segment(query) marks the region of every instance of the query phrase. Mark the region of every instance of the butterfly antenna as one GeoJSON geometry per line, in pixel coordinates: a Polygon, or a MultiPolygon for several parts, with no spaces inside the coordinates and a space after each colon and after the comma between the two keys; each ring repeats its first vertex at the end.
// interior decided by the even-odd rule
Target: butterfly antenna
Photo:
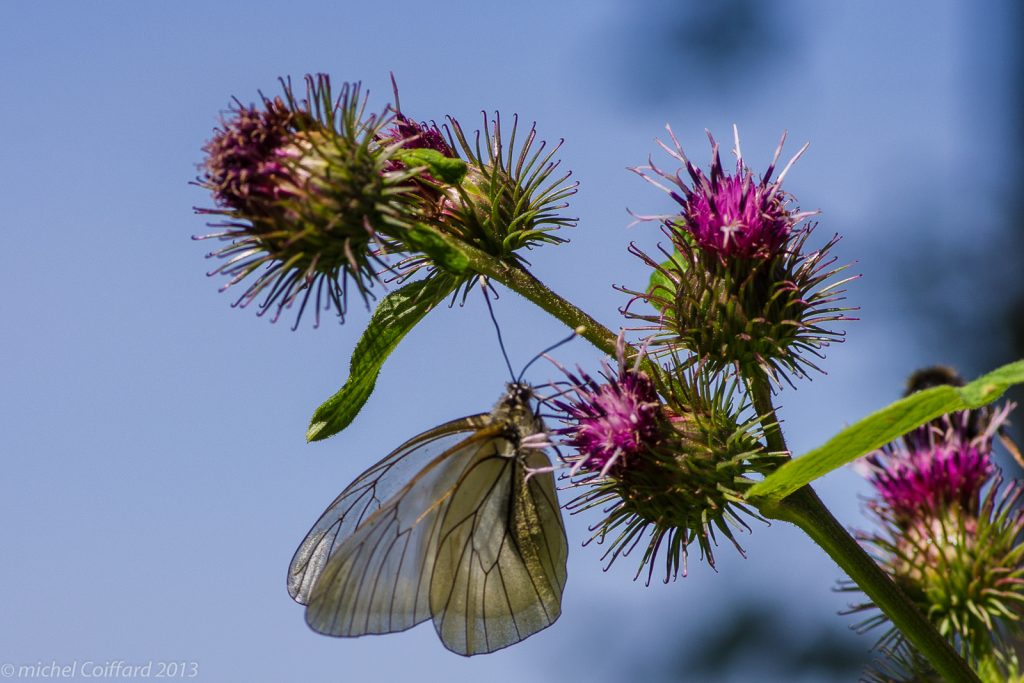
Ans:
{"type": "Polygon", "coordinates": [[[497,339],[510,376],[515,380],[515,374],[509,359],[506,348],[503,341],[501,330],[495,315],[488,291],[488,284],[485,278],[481,276],[480,281],[481,287],[488,311],[496,332],[497,339]]]}
{"type": "Polygon", "coordinates": [[[586,328],[583,325],[574,329],[570,335],[543,350],[533,357],[525,366],[516,379],[516,383],[520,383],[523,377],[532,364],[552,351],[561,346],[571,341],[577,337],[583,334],[586,328]]]}

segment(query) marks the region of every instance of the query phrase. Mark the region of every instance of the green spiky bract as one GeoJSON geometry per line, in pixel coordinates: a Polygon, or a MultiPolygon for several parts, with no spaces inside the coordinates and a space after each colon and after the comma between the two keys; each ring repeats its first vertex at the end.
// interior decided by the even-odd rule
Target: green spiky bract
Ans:
{"type": "Polygon", "coordinates": [[[290,82],[282,80],[283,98],[262,98],[262,112],[277,113],[276,144],[253,169],[236,163],[238,147],[259,143],[268,133],[258,125],[250,134],[258,140],[239,139],[239,119],[261,115],[259,107],[237,107],[207,146],[206,174],[198,183],[213,193],[219,208],[198,211],[226,217],[210,226],[223,229],[199,239],[216,238],[230,243],[208,255],[223,262],[210,273],[229,276],[227,287],[254,277],[234,305],[243,307],[260,298],[260,314],[275,310],[273,320],[297,303],[296,327],[308,303],[313,301],[318,325],[321,310],[335,309],[342,320],[347,306],[347,286],[350,281],[365,301],[380,270],[388,268],[381,256],[394,249],[421,209],[409,179],[421,169],[392,170],[391,159],[398,146],[379,144],[378,137],[391,116],[387,107],[381,114],[367,114],[361,85],[345,83],[336,96],[326,75],[306,76],[303,96],[296,95],[290,82]],[[259,173],[270,167],[274,173],[259,173]]]}
{"type": "MultiPolygon", "coordinates": [[[[1016,675],[1018,665],[1010,643],[1024,632],[1022,617],[1024,610],[1024,544],[1024,511],[1020,506],[1024,489],[1019,482],[1005,482],[997,476],[983,495],[976,515],[954,503],[937,514],[921,518],[910,527],[883,505],[872,505],[870,509],[880,522],[881,532],[859,534],[859,540],[871,549],[879,562],[944,636],[954,643],[961,655],[973,663],[995,661],[1004,675],[1016,675]]],[[[876,612],[858,624],[858,629],[865,631],[888,623],[884,615],[876,612]]],[[[891,628],[882,638],[882,643],[895,650],[902,646],[902,636],[891,628]]],[[[850,613],[874,612],[874,604],[866,602],[851,606],[850,613]]],[[[851,583],[839,586],[846,591],[857,591],[851,583]]]]}
{"type": "Polygon", "coordinates": [[[834,267],[836,259],[828,253],[838,240],[838,235],[817,251],[804,251],[813,226],[795,229],[780,252],[766,257],[725,257],[695,245],[684,227],[662,226],[674,245],[672,251],[661,249],[666,261],[656,260],[634,245],[629,250],[655,271],[648,291],[640,292],[624,289],[638,300],[646,301],[655,308],[655,313],[639,313],[626,308],[627,316],[645,322],[641,330],[649,332],[652,354],[688,349],[715,371],[737,366],[743,373],[764,372],[777,381],[806,375],[809,369],[820,370],[808,356],[821,357],[823,348],[842,339],[845,333],[831,329],[828,324],[851,319],[845,314],[854,309],[838,306],[845,291],[839,288],[852,278],[833,281],[847,266],[834,267]]]}
{"type": "MultiPolygon", "coordinates": [[[[442,187],[446,196],[435,212],[431,226],[457,243],[462,242],[508,265],[523,266],[527,263],[521,252],[543,244],[555,244],[567,241],[553,232],[560,228],[574,226],[578,219],[561,216],[560,211],[568,206],[565,200],[576,192],[578,184],[567,182],[572,172],[555,173],[561,162],[553,158],[563,142],[549,147],[546,142],[536,142],[536,129],[532,126],[521,143],[518,139],[518,117],[513,117],[513,124],[506,140],[502,131],[500,117],[496,114],[494,119],[485,118],[482,133],[478,131],[471,143],[457,119],[449,117],[448,133],[451,146],[465,158],[467,169],[460,182],[442,187]]],[[[434,270],[445,267],[428,254],[407,259],[402,265],[406,274],[426,266],[434,270]]],[[[456,272],[467,283],[472,281],[472,273],[456,272]]]]}
{"type": "Polygon", "coordinates": [[[734,535],[734,528],[750,529],[743,517],[761,518],[743,503],[743,492],[754,483],[754,477],[774,468],[782,459],[779,455],[765,452],[757,417],[750,415],[749,405],[742,403],[737,383],[723,381],[708,372],[704,365],[669,374],[659,372],[658,391],[666,399],[661,437],[646,450],[616,464],[607,473],[587,472],[573,479],[572,486],[586,489],[565,506],[574,513],[600,507],[605,519],[591,527],[591,541],[609,545],[602,558],[609,566],[620,556],[627,556],[647,538],[636,579],[647,569],[647,583],[652,579],[659,553],[664,553],[665,583],[686,572],[688,546],[695,541],[703,557],[714,568],[714,551],[719,533],[731,542],[742,555],[743,551],[734,535]]]}

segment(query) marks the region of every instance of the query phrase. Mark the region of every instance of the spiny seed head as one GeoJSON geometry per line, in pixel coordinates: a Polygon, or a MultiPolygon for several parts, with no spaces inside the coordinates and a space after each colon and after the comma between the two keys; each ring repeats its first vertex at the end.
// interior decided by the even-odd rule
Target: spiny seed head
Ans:
{"type": "MultiPolygon", "coordinates": [[[[522,265],[526,262],[521,252],[547,243],[556,244],[567,240],[553,233],[559,228],[575,226],[576,219],[563,216],[560,211],[568,206],[565,200],[576,192],[577,182],[568,182],[571,172],[555,174],[561,162],[554,158],[563,141],[551,147],[544,141],[536,143],[536,130],[532,125],[522,142],[516,138],[519,134],[518,117],[513,117],[511,131],[502,131],[500,115],[492,119],[484,118],[482,131],[477,131],[472,143],[467,137],[460,123],[452,117],[448,117],[446,145],[463,156],[469,168],[460,182],[443,188],[445,195],[431,224],[444,233],[495,258],[510,264],[522,265]]],[[[417,256],[402,263],[406,273],[425,266],[436,266],[429,259],[417,256]]],[[[465,280],[468,284],[472,279],[468,274],[465,280]]]]}
{"type": "Polygon", "coordinates": [[[736,133],[737,172],[732,176],[723,171],[716,142],[712,139],[713,157],[709,175],[692,165],[673,134],[674,147],[659,143],[671,156],[685,166],[693,185],[686,184],[680,171],[669,173],[652,164],[634,170],[678,201],[684,209],[678,215],[641,217],[659,221],[672,249],[659,248],[663,257],[654,258],[633,245],[630,250],[652,269],[651,285],[644,291],[623,290],[634,296],[624,313],[643,323],[639,329],[649,333],[653,354],[689,350],[716,371],[734,366],[750,371],[759,369],[777,380],[805,375],[808,369],[818,369],[809,356],[823,357],[823,348],[842,339],[844,333],[831,329],[834,323],[851,319],[845,314],[853,309],[838,306],[845,292],[840,287],[850,280],[835,280],[846,267],[835,267],[836,259],[829,253],[839,239],[837,235],[818,251],[805,248],[814,225],[798,225],[812,213],[788,208],[792,198],[781,190],[782,179],[806,147],[800,149],[776,180],[771,180],[782,146],[782,141],[762,180],[757,181],[743,162],[736,133]],[[637,301],[653,305],[654,313],[632,310],[637,301]]]}
{"type": "Polygon", "coordinates": [[[664,261],[660,262],[633,245],[629,249],[655,272],[647,291],[623,290],[633,297],[623,312],[630,318],[641,322],[637,329],[648,334],[653,355],[690,351],[717,372],[732,367],[763,371],[777,381],[806,375],[810,369],[820,370],[811,357],[823,358],[823,348],[844,338],[844,333],[831,328],[834,323],[853,319],[845,314],[853,309],[838,306],[846,292],[838,287],[849,280],[834,280],[846,267],[834,267],[835,259],[828,254],[838,238],[816,251],[802,253],[809,231],[797,232],[786,250],[767,260],[723,260],[716,257],[709,259],[704,251],[665,228],[676,247],[671,252],[660,248],[664,261]],[[638,303],[649,303],[655,311],[635,310],[638,303]]]}
{"type": "Polygon", "coordinates": [[[584,490],[565,507],[575,512],[599,507],[606,517],[593,527],[591,541],[610,542],[604,557],[610,565],[619,555],[627,555],[647,537],[647,545],[636,576],[647,567],[647,581],[652,577],[659,552],[664,552],[665,581],[675,578],[681,568],[685,575],[688,544],[696,540],[702,555],[714,567],[713,546],[717,544],[716,533],[721,533],[743,553],[734,537],[733,527],[749,528],[740,514],[756,516],[742,504],[742,492],[752,483],[747,474],[767,471],[779,463],[778,457],[764,452],[754,420],[737,418],[748,407],[735,405],[737,389],[709,377],[696,367],[685,377],[651,379],[637,364],[626,365],[621,335],[616,371],[606,364],[599,380],[581,370],[566,373],[571,388],[564,398],[553,400],[565,425],[556,432],[575,453],[568,458],[573,486],[584,490]]]}
{"type": "Polygon", "coordinates": [[[317,325],[321,310],[335,309],[343,319],[347,301],[347,284],[352,283],[365,300],[379,270],[388,267],[381,257],[419,213],[419,202],[409,181],[411,172],[395,169],[391,156],[400,145],[381,144],[381,132],[390,119],[389,112],[367,116],[360,84],[344,84],[336,98],[327,75],[306,76],[304,97],[295,94],[289,82],[282,81],[283,97],[263,98],[259,105],[245,106],[237,101],[204,149],[205,158],[198,184],[211,192],[217,208],[196,211],[223,217],[212,225],[222,230],[198,239],[217,239],[229,243],[209,255],[222,263],[210,273],[228,276],[227,288],[249,278],[249,284],[235,303],[242,308],[259,299],[260,315],[273,310],[273,320],[297,303],[296,327],[307,304],[314,300],[317,325]]]}

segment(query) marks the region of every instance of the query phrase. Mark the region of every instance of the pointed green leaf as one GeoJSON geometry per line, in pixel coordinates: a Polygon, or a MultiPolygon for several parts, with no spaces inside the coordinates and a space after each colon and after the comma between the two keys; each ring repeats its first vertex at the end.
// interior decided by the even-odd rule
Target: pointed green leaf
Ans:
{"type": "Polygon", "coordinates": [[[823,445],[787,463],[750,489],[746,496],[751,499],[780,500],[805,485],[841,466],[863,456],[910,431],[947,413],[970,408],[979,408],[999,398],[1012,385],[1024,382],[1024,359],[1001,367],[959,388],[951,385],[938,386],[912,394],[893,403],[841,431],[823,445]]]}
{"type": "Polygon", "coordinates": [[[960,389],[966,407],[977,408],[987,404],[999,398],[1012,385],[1024,382],[1024,359],[1003,366],[973,381],[960,389]]]}
{"type": "Polygon", "coordinates": [[[461,182],[468,169],[466,162],[458,158],[447,157],[436,150],[427,148],[413,148],[409,149],[401,149],[395,152],[394,156],[408,166],[424,166],[432,177],[451,185],[456,185],[461,182]]]}
{"type": "Polygon", "coordinates": [[[469,267],[469,257],[453,243],[452,239],[446,239],[433,229],[423,225],[416,225],[409,229],[404,237],[408,245],[429,257],[434,264],[453,274],[459,275],[465,273],[469,267]]]}
{"type": "MultiPolygon", "coordinates": [[[[672,291],[672,281],[666,276],[662,270],[654,269],[650,277],[647,289],[647,293],[653,293],[658,289],[672,291]]],[[[667,261],[661,265],[664,267],[671,266],[671,262],[667,261]]]]}
{"type": "Polygon", "coordinates": [[[375,310],[352,355],[349,375],[343,387],[315,411],[306,435],[307,441],[323,440],[341,431],[351,423],[370,396],[383,363],[405,335],[435,306],[451,293],[457,284],[457,279],[441,276],[409,283],[385,296],[375,310]]]}
{"type": "MultiPolygon", "coordinates": [[[[688,268],[688,262],[676,247],[669,259],[661,263],[659,268],[655,268],[651,273],[646,291],[649,295],[654,295],[650,301],[656,308],[660,308],[658,304],[659,297],[664,298],[667,294],[670,298],[676,290],[676,285],[666,273],[684,271],[688,268]]],[[[692,243],[692,238],[688,232],[683,231],[682,235],[685,240],[692,243]]]]}

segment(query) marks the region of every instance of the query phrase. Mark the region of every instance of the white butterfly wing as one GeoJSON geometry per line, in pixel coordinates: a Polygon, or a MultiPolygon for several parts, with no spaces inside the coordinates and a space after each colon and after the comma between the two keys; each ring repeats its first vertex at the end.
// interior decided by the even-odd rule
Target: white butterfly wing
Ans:
{"type": "Polygon", "coordinates": [[[515,386],[492,412],[454,421],[414,438],[372,467],[346,488],[315,524],[296,553],[289,571],[289,592],[300,602],[307,603],[306,621],[315,630],[329,635],[353,636],[403,631],[431,617],[446,648],[464,655],[486,653],[511,645],[550,625],[558,618],[566,576],[567,543],[552,472],[526,473],[551,466],[543,451],[519,448],[518,438],[544,429],[529,410],[526,389],[515,386]]]}
{"type": "MultiPolygon", "coordinates": [[[[353,636],[403,631],[431,617],[429,591],[444,514],[468,464],[476,460],[476,452],[486,448],[501,427],[492,425],[478,428],[469,436],[435,457],[417,474],[336,546],[319,575],[313,579],[306,612],[306,621],[315,631],[334,636],[353,636]]],[[[490,420],[489,414],[471,418],[468,427],[490,420]]],[[[404,457],[412,457],[413,449],[404,457]]]]}
{"type": "Polygon", "coordinates": [[[536,473],[527,479],[527,469],[550,467],[550,461],[540,450],[522,450],[517,456],[509,457],[514,445],[501,438],[495,438],[481,451],[467,469],[449,503],[441,524],[439,545],[430,586],[430,607],[436,631],[448,649],[466,656],[492,652],[522,640],[552,624],[560,614],[561,597],[566,580],[567,541],[551,472],[536,473]]]}
{"type": "Polygon", "coordinates": [[[408,483],[414,473],[422,469],[440,454],[450,449],[487,422],[490,415],[481,414],[452,421],[416,436],[398,448],[362,474],[337,497],[316,522],[297,550],[290,564],[288,575],[288,592],[296,601],[307,605],[313,587],[331,556],[336,552],[341,543],[386,502],[408,483]]]}

